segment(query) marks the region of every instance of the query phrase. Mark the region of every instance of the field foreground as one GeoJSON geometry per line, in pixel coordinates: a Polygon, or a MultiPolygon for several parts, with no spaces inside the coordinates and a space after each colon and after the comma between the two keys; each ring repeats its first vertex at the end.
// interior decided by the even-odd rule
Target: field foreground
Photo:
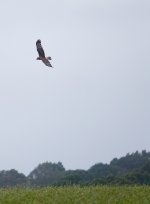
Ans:
{"type": "Polygon", "coordinates": [[[73,187],[58,187],[38,188],[34,189],[28,188],[20,188],[4,189],[0,189],[0,204],[150,204],[150,187],[146,186],[124,187],[109,187],[105,186],[99,187],[81,187],[75,186],[73,187]]]}

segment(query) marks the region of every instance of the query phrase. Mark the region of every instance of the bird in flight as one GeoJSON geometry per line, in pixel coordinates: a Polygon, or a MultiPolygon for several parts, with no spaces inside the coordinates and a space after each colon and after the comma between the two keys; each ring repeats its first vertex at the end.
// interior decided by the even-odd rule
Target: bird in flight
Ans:
{"type": "Polygon", "coordinates": [[[41,44],[41,40],[39,38],[36,42],[36,45],[37,51],[39,55],[39,57],[37,57],[37,60],[42,60],[43,63],[47,66],[52,67],[51,63],[48,61],[51,60],[51,57],[45,57],[45,53],[43,48],[41,44]]]}

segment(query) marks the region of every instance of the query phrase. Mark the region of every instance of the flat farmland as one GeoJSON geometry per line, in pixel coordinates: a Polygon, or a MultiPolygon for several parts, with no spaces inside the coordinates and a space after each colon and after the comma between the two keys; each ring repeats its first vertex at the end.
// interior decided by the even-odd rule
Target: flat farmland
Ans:
{"type": "Polygon", "coordinates": [[[150,187],[146,186],[138,186],[130,187],[126,186],[124,187],[116,186],[112,187],[106,186],[88,187],[84,187],[74,186],[72,187],[58,187],[36,188],[16,188],[4,189],[0,189],[0,204],[56,204],[110,204],[150,204],[150,187]]]}

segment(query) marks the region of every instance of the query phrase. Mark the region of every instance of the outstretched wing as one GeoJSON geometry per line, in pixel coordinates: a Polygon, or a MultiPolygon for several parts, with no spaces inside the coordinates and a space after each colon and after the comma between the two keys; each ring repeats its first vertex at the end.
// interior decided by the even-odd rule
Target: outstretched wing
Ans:
{"type": "Polygon", "coordinates": [[[41,57],[45,58],[45,53],[41,44],[42,43],[36,42],[37,52],[38,50],[39,57],[41,57]]]}
{"type": "Polygon", "coordinates": [[[42,48],[37,48],[37,49],[39,56],[45,58],[45,54],[43,48],[41,47],[42,48]]]}

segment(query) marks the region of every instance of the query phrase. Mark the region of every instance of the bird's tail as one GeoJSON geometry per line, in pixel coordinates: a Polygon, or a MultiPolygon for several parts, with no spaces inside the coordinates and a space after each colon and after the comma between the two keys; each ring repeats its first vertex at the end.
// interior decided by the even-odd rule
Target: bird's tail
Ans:
{"type": "Polygon", "coordinates": [[[49,60],[53,60],[52,59],[50,56],[46,58],[49,60]]]}

